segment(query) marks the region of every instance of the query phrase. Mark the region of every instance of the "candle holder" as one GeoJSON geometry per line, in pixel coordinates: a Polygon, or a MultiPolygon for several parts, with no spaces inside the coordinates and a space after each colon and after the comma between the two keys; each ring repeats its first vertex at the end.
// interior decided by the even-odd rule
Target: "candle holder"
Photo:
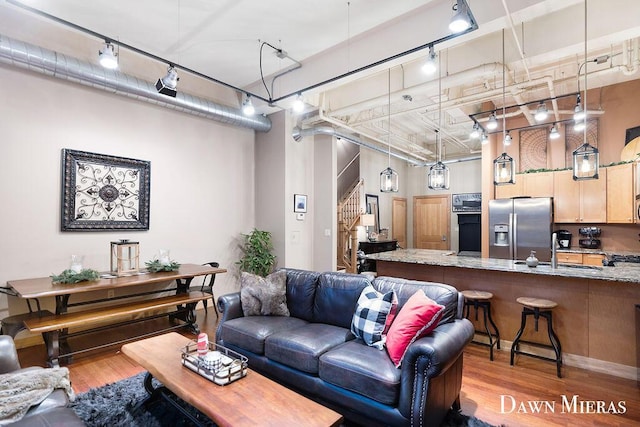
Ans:
{"type": "Polygon", "coordinates": [[[137,274],[139,271],[139,242],[131,242],[127,239],[122,239],[116,242],[111,242],[111,272],[118,276],[137,274]]]}
{"type": "Polygon", "coordinates": [[[70,265],[69,270],[73,271],[75,273],[80,273],[83,269],[83,264],[84,256],[82,255],[71,255],[70,265]]]}

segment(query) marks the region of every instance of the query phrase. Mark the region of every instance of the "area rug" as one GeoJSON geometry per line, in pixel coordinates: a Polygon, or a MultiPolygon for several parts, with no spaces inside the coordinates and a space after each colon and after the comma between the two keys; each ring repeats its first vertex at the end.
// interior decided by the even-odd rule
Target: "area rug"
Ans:
{"type": "MultiPolygon", "coordinates": [[[[84,422],[89,427],[185,427],[194,425],[170,404],[161,401],[146,408],[136,409],[137,403],[145,399],[148,395],[144,388],[143,383],[145,374],[141,373],[129,378],[98,388],[92,389],[85,393],[78,394],[75,401],[69,405],[84,422]]],[[[441,427],[492,427],[492,426],[476,418],[450,411],[441,427]]],[[[207,426],[216,426],[198,411],[181,401],[183,407],[188,408],[191,414],[207,426]]],[[[348,423],[344,426],[355,427],[355,424],[348,423]]],[[[154,379],[155,385],[159,383],[154,379]]]]}

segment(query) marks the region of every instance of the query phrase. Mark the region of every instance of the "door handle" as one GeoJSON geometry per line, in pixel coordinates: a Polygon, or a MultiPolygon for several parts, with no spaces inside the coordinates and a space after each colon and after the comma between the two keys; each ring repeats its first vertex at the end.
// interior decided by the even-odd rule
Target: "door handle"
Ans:
{"type": "Polygon", "coordinates": [[[446,235],[442,235],[442,241],[446,241],[447,240],[447,236],[446,235]]]}

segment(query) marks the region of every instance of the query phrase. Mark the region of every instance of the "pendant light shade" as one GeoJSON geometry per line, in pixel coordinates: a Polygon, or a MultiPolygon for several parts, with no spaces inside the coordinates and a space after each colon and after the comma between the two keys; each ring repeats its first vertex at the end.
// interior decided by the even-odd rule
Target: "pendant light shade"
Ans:
{"type": "Polygon", "coordinates": [[[513,159],[505,153],[502,153],[499,157],[494,160],[494,184],[496,185],[515,184],[515,164],[513,159]]]}
{"type": "Polygon", "coordinates": [[[468,12],[467,5],[465,0],[457,0],[453,8],[455,12],[453,16],[450,21],[449,28],[452,33],[456,34],[464,31],[468,29],[471,25],[468,12]]]}
{"type": "Polygon", "coordinates": [[[435,165],[431,166],[428,176],[428,188],[435,190],[444,190],[449,189],[449,169],[442,162],[438,161],[435,165]]]}
{"type": "Polygon", "coordinates": [[[99,50],[99,62],[104,68],[109,69],[118,69],[118,63],[117,56],[114,52],[113,46],[110,42],[106,42],[102,49],[99,50]]]}
{"type": "Polygon", "coordinates": [[[560,136],[560,134],[555,123],[554,123],[550,131],[549,136],[550,139],[558,139],[560,136]]]}
{"type": "Polygon", "coordinates": [[[388,148],[388,167],[380,173],[380,191],[384,193],[389,192],[398,192],[399,187],[398,186],[399,177],[397,172],[391,168],[391,151],[390,138],[391,134],[390,123],[390,112],[391,108],[390,103],[391,92],[390,83],[390,68],[388,74],[388,128],[387,132],[388,148]]]}
{"type": "Polygon", "coordinates": [[[573,152],[573,179],[578,180],[599,179],[599,154],[598,149],[586,143],[584,143],[573,152]]]}
{"type": "Polygon", "coordinates": [[[492,112],[487,123],[487,129],[492,130],[493,130],[497,129],[498,125],[498,122],[496,117],[495,112],[492,112]]]}
{"type": "Polygon", "coordinates": [[[398,192],[398,181],[399,181],[397,172],[388,166],[387,168],[383,170],[380,174],[380,192],[398,192]]]}
{"type": "Polygon", "coordinates": [[[541,122],[547,119],[548,115],[548,110],[545,103],[541,101],[539,104],[535,114],[534,117],[537,122],[541,122]]]}

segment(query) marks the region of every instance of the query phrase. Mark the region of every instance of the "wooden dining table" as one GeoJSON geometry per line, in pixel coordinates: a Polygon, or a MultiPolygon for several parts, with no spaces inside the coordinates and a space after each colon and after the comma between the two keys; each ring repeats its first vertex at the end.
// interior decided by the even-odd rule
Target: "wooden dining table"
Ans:
{"type": "Polygon", "coordinates": [[[100,279],[72,284],[53,283],[52,277],[15,280],[7,281],[8,285],[18,297],[36,302],[38,310],[24,320],[24,325],[29,331],[42,334],[48,352],[48,361],[51,366],[57,366],[59,358],[63,357],[69,362],[73,354],[137,339],[149,335],[143,334],[107,343],[93,343],[90,347],[72,350],[68,342],[69,337],[90,333],[107,332],[113,328],[165,316],[180,321],[162,330],[169,330],[185,327],[197,334],[199,329],[196,323],[195,308],[198,302],[207,299],[211,295],[198,291],[190,291],[189,287],[194,277],[224,273],[227,269],[195,264],[181,264],[178,270],[154,273],[142,271],[137,274],[117,277],[110,274],[104,274],[100,279]],[[40,308],[42,298],[55,298],[55,314],[40,308]],[[168,283],[176,281],[176,288],[163,287],[154,289],[150,287],[140,288],[145,285],[168,283]],[[70,300],[73,296],[77,297],[75,302],[70,300]],[[70,328],[76,329],[72,333],[68,332],[70,328]],[[116,290],[122,290],[116,295],[116,290]]]}

